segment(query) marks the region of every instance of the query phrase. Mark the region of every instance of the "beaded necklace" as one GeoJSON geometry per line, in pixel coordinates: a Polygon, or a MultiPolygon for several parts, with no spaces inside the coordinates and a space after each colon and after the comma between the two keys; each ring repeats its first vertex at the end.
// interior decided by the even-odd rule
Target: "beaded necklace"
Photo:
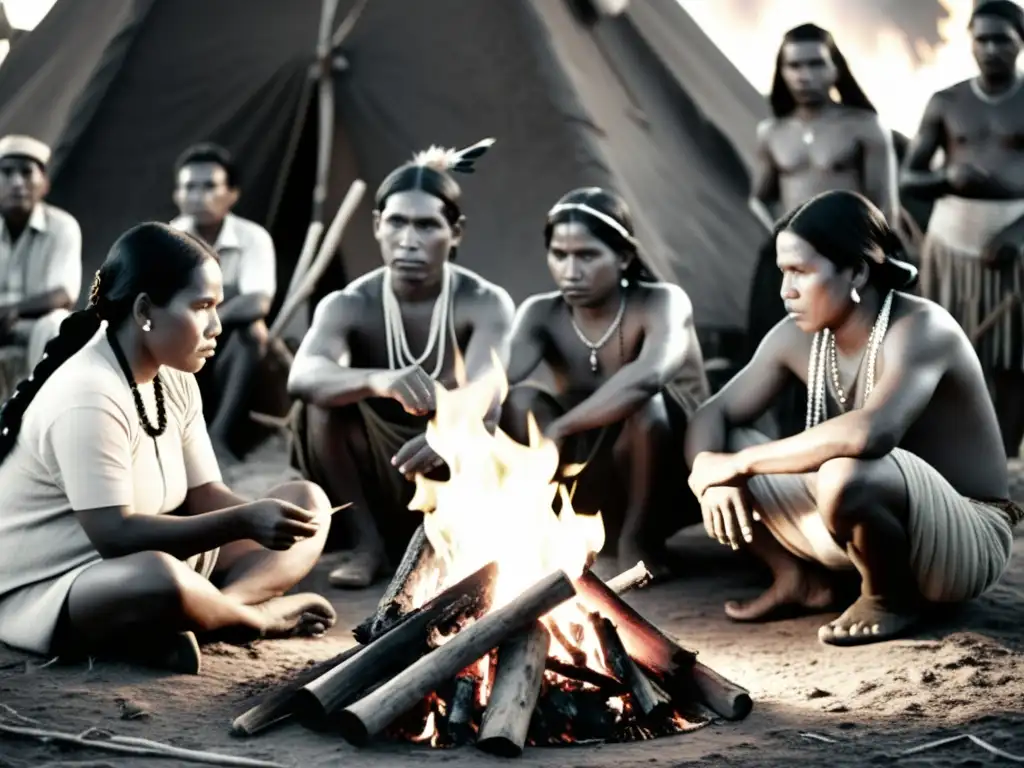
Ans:
{"type": "Polygon", "coordinates": [[[447,263],[443,265],[442,287],[433,307],[426,343],[422,354],[417,357],[411,352],[406,334],[400,305],[391,285],[391,270],[386,268],[383,276],[382,301],[385,326],[385,340],[390,370],[397,370],[412,365],[422,365],[437,346],[437,355],[434,369],[428,374],[435,380],[441,372],[444,362],[448,327],[450,322],[452,278],[451,267],[447,263]]]}
{"type": "Polygon", "coordinates": [[[106,334],[116,358],[127,380],[132,393],[140,422],[146,434],[152,438],[158,437],[165,432],[167,424],[167,418],[162,383],[158,373],[154,379],[154,389],[157,411],[157,427],[152,426],[148,418],[143,401],[132,372],[123,351],[112,330],[108,327],[106,334]]]}
{"type": "MultiPolygon", "coordinates": [[[[808,366],[808,405],[805,425],[807,430],[827,419],[827,414],[825,394],[827,370],[830,374],[832,386],[841,406],[845,406],[848,396],[841,386],[839,379],[838,358],[834,333],[827,329],[814,334],[808,366]]],[[[865,382],[864,403],[869,398],[874,388],[877,356],[889,323],[894,292],[889,290],[884,300],[869,337],[867,347],[867,368],[865,382]]]]}

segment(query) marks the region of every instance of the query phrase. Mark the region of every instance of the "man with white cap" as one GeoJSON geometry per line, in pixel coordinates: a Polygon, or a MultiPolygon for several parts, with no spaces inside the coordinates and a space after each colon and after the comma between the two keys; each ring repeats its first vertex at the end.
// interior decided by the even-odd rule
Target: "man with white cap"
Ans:
{"type": "Polygon", "coordinates": [[[73,215],[42,201],[49,190],[47,171],[51,150],[46,144],[30,136],[8,135],[0,139],[0,347],[22,346],[26,353],[25,365],[30,370],[42,355],[45,344],[58,333],[60,324],[78,299],[82,282],[81,230],[73,215]]]}

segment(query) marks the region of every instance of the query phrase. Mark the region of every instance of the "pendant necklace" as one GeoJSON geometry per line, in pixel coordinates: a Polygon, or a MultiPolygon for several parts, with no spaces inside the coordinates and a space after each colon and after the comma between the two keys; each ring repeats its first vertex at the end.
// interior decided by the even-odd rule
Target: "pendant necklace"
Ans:
{"type": "Polygon", "coordinates": [[[598,351],[604,346],[619,327],[623,319],[626,306],[626,294],[623,293],[621,299],[619,308],[616,316],[609,327],[597,342],[591,342],[579,327],[570,310],[570,319],[575,332],[582,343],[590,349],[589,362],[592,372],[596,373],[598,370],[598,351]]]}

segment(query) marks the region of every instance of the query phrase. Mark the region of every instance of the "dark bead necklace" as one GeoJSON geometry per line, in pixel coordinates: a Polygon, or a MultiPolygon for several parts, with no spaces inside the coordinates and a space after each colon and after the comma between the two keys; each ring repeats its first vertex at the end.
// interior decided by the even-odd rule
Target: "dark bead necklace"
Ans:
{"type": "Polygon", "coordinates": [[[162,383],[158,373],[154,380],[154,389],[157,411],[157,426],[153,427],[148,418],[142,398],[129,365],[123,351],[112,330],[108,326],[107,337],[117,360],[128,382],[135,401],[137,413],[143,428],[148,436],[155,438],[163,434],[166,429],[167,421],[162,383]]]}

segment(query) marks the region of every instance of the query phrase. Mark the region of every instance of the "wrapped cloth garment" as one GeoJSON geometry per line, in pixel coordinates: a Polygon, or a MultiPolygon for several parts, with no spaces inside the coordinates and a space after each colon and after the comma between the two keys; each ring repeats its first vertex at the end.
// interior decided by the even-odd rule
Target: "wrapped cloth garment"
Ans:
{"type": "MultiPolygon", "coordinates": [[[[1024,517],[1022,508],[1010,500],[975,500],[962,496],[932,467],[916,455],[897,447],[885,460],[894,461],[906,480],[909,503],[910,562],[921,594],[933,603],[960,603],[976,598],[996,584],[1008,566],[1013,542],[1012,527],[1024,517]]],[[[805,475],[758,475],[748,479],[748,487],[765,526],[786,549],[799,558],[819,563],[833,570],[853,569],[852,562],[831,536],[818,512],[805,475]]],[[[730,434],[729,450],[733,451],[769,441],[765,436],[751,429],[734,429],[730,434]]]]}
{"type": "MultiPolygon", "coordinates": [[[[920,289],[921,295],[943,306],[970,336],[1006,298],[1024,291],[1024,257],[1019,256],[1013,263],[1001,269],[990,269],[981,262],[980,255],[986,244],[1004,229],[1024,216],[1024,200],[975,200],[948,196],[940,199],[935,204],[921,250],[920,289]]],[[[975,341],[975,347],[985,370],[1024,370],[1024,305],[1018,304],[1001,314],[997,322],[975,341]]]]}

